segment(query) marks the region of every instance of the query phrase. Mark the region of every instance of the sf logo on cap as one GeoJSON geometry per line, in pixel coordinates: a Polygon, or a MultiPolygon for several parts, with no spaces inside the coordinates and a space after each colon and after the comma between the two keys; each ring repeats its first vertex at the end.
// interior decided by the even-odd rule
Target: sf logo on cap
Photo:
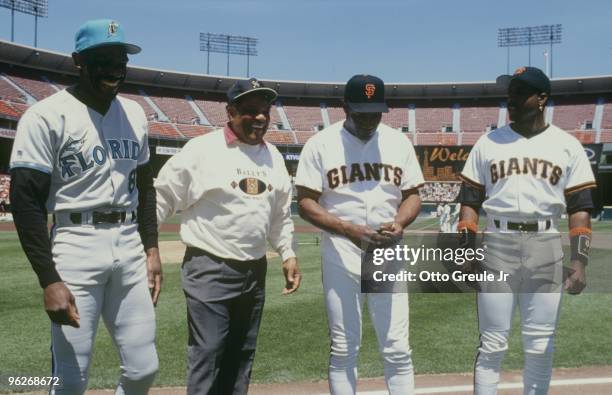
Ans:
{"type": "Polygon", "coordinates": [[[370,99],[374,96],[376,88],[374,84],[366,84],[365,87],[365,95],[370,99]]]}
{"type": "Polygon", "coordinates": [[[527,69],[523,66],[524,67],[520,67],[515,70],[514,75],[519,75],[525,72],[526,70],[527,69]]]}
{"type": "Polygon", "coordinates": [[[260,87],[260,83],[256,80],[251,80],[251,84],[253,88],[258,88],[260,87]]]}
{"type": "Polygon", "coordinates": [[[108,31],[108,35],[109,37],[114,35],[117,33],[119,25],[115,22],[113,20],[110,24],[109,22],[108,31]]]}

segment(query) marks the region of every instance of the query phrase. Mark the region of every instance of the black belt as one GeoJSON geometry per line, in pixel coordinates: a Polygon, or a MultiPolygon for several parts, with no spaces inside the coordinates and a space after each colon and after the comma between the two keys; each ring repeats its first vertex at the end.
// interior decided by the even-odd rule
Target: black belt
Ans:
{"type": "Polygon", "coordinates": [[[238,260],[220,257],[213,254],[205,250],[196,247],[186,246],[185,260],[189,260],[194,256],[200,256],[204,255],[218,262],[222,262],[230,264],[267,264],[267,259],[265,255],[261,258],[250,260],[238,260]]]}
{"type": "MultiPolygon", "coordinates": [[[[524,222],[520,223],[507,221],[507,229],[509,230],[529,232],[535,232],[539,231],[539,222],[524,222]]],[[[552,222],[549,220],[545,220],[545,230],[550,229],[552,222]]],[[[493,221],[497,228],[501,228],[499,219],[493,221]]]]}
{"type": "MultiPolygon", "coordinates": [[[[91,215],[91,223],[95,225],[96,224],[113,224],[122,223],[126,222],[126,219],[129,213],[132,216],[128,219],[132,222],[136,222],[136,212],[132,211],[132,212],[119,211],[101,212],[94,211],[91,215]]],[[[78,212],[70,213],[70,219],[73,224],[82,224],[82,214],[78,212]]]]}

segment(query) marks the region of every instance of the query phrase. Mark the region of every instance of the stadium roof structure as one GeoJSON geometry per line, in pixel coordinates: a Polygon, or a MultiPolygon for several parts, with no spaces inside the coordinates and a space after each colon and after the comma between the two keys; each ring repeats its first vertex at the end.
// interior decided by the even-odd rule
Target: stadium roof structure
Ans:
{"type": "MultiPolygon", "coordinates": [[[[495,81],[474,82],[399,83],[385,83],[387,100],[424,99],[493,98],[506,96],[505,87],[497,85],[495,81]]],[[[133,66],[129,66],[126,82],[135,84],[211,93],[224,93],[239,78],[189,73],[133,66]]],[[[78,71],[74,66],[70,54],[65,54],[0,40],[0,62],[69,75],[77,75],[78,71]]],[[[342,99],[345,83],[302,81],[270,80],[261,79],[264,84],[277,90],[281,97],[307,99],[333,98],[342,99]]],[[[553,95],[608,93],[612,92],[612,75],[552,79],[553,95]]]]}

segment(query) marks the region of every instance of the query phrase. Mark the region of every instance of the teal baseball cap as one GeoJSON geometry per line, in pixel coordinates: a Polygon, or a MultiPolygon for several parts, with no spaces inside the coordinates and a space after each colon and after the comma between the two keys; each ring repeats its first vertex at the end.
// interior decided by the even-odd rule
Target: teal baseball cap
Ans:
{"type": "Polygon", "coordinates": [[[88,49],[96,48],[104,46],[112,46],[117,45],[124,46],[128,54],[137,54],[142,50],[139,46],[126,42],[123,27],[117,21],[110,19],[91,20],[86,22],[80,27],[75,36],[75,51],[79,53],[88,49]]]}

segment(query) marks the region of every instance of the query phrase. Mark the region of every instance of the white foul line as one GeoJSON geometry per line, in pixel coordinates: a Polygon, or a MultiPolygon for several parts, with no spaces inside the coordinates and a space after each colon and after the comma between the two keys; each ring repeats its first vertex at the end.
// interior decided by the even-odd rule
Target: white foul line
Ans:
{"type": "MultiPolygon", "coordinates": [[[[570,386],[583,385],[606,384],[612,384],[612,377],[605,377],[601,378],[569,379],[551,380],[550,386],[570,386]]],[[[473,385],[457,385],[455,386],[429,387],[416,389],[414,394],[438,394],[473,391],[473,385]]],[[[498,389],[522,389],[523,385],[521,381],[514,383],[501,383],[498,385],[498,389]]],[[[376,391],[358,392],[358,395],[388,395],[388,391],[376,391]]]]}

